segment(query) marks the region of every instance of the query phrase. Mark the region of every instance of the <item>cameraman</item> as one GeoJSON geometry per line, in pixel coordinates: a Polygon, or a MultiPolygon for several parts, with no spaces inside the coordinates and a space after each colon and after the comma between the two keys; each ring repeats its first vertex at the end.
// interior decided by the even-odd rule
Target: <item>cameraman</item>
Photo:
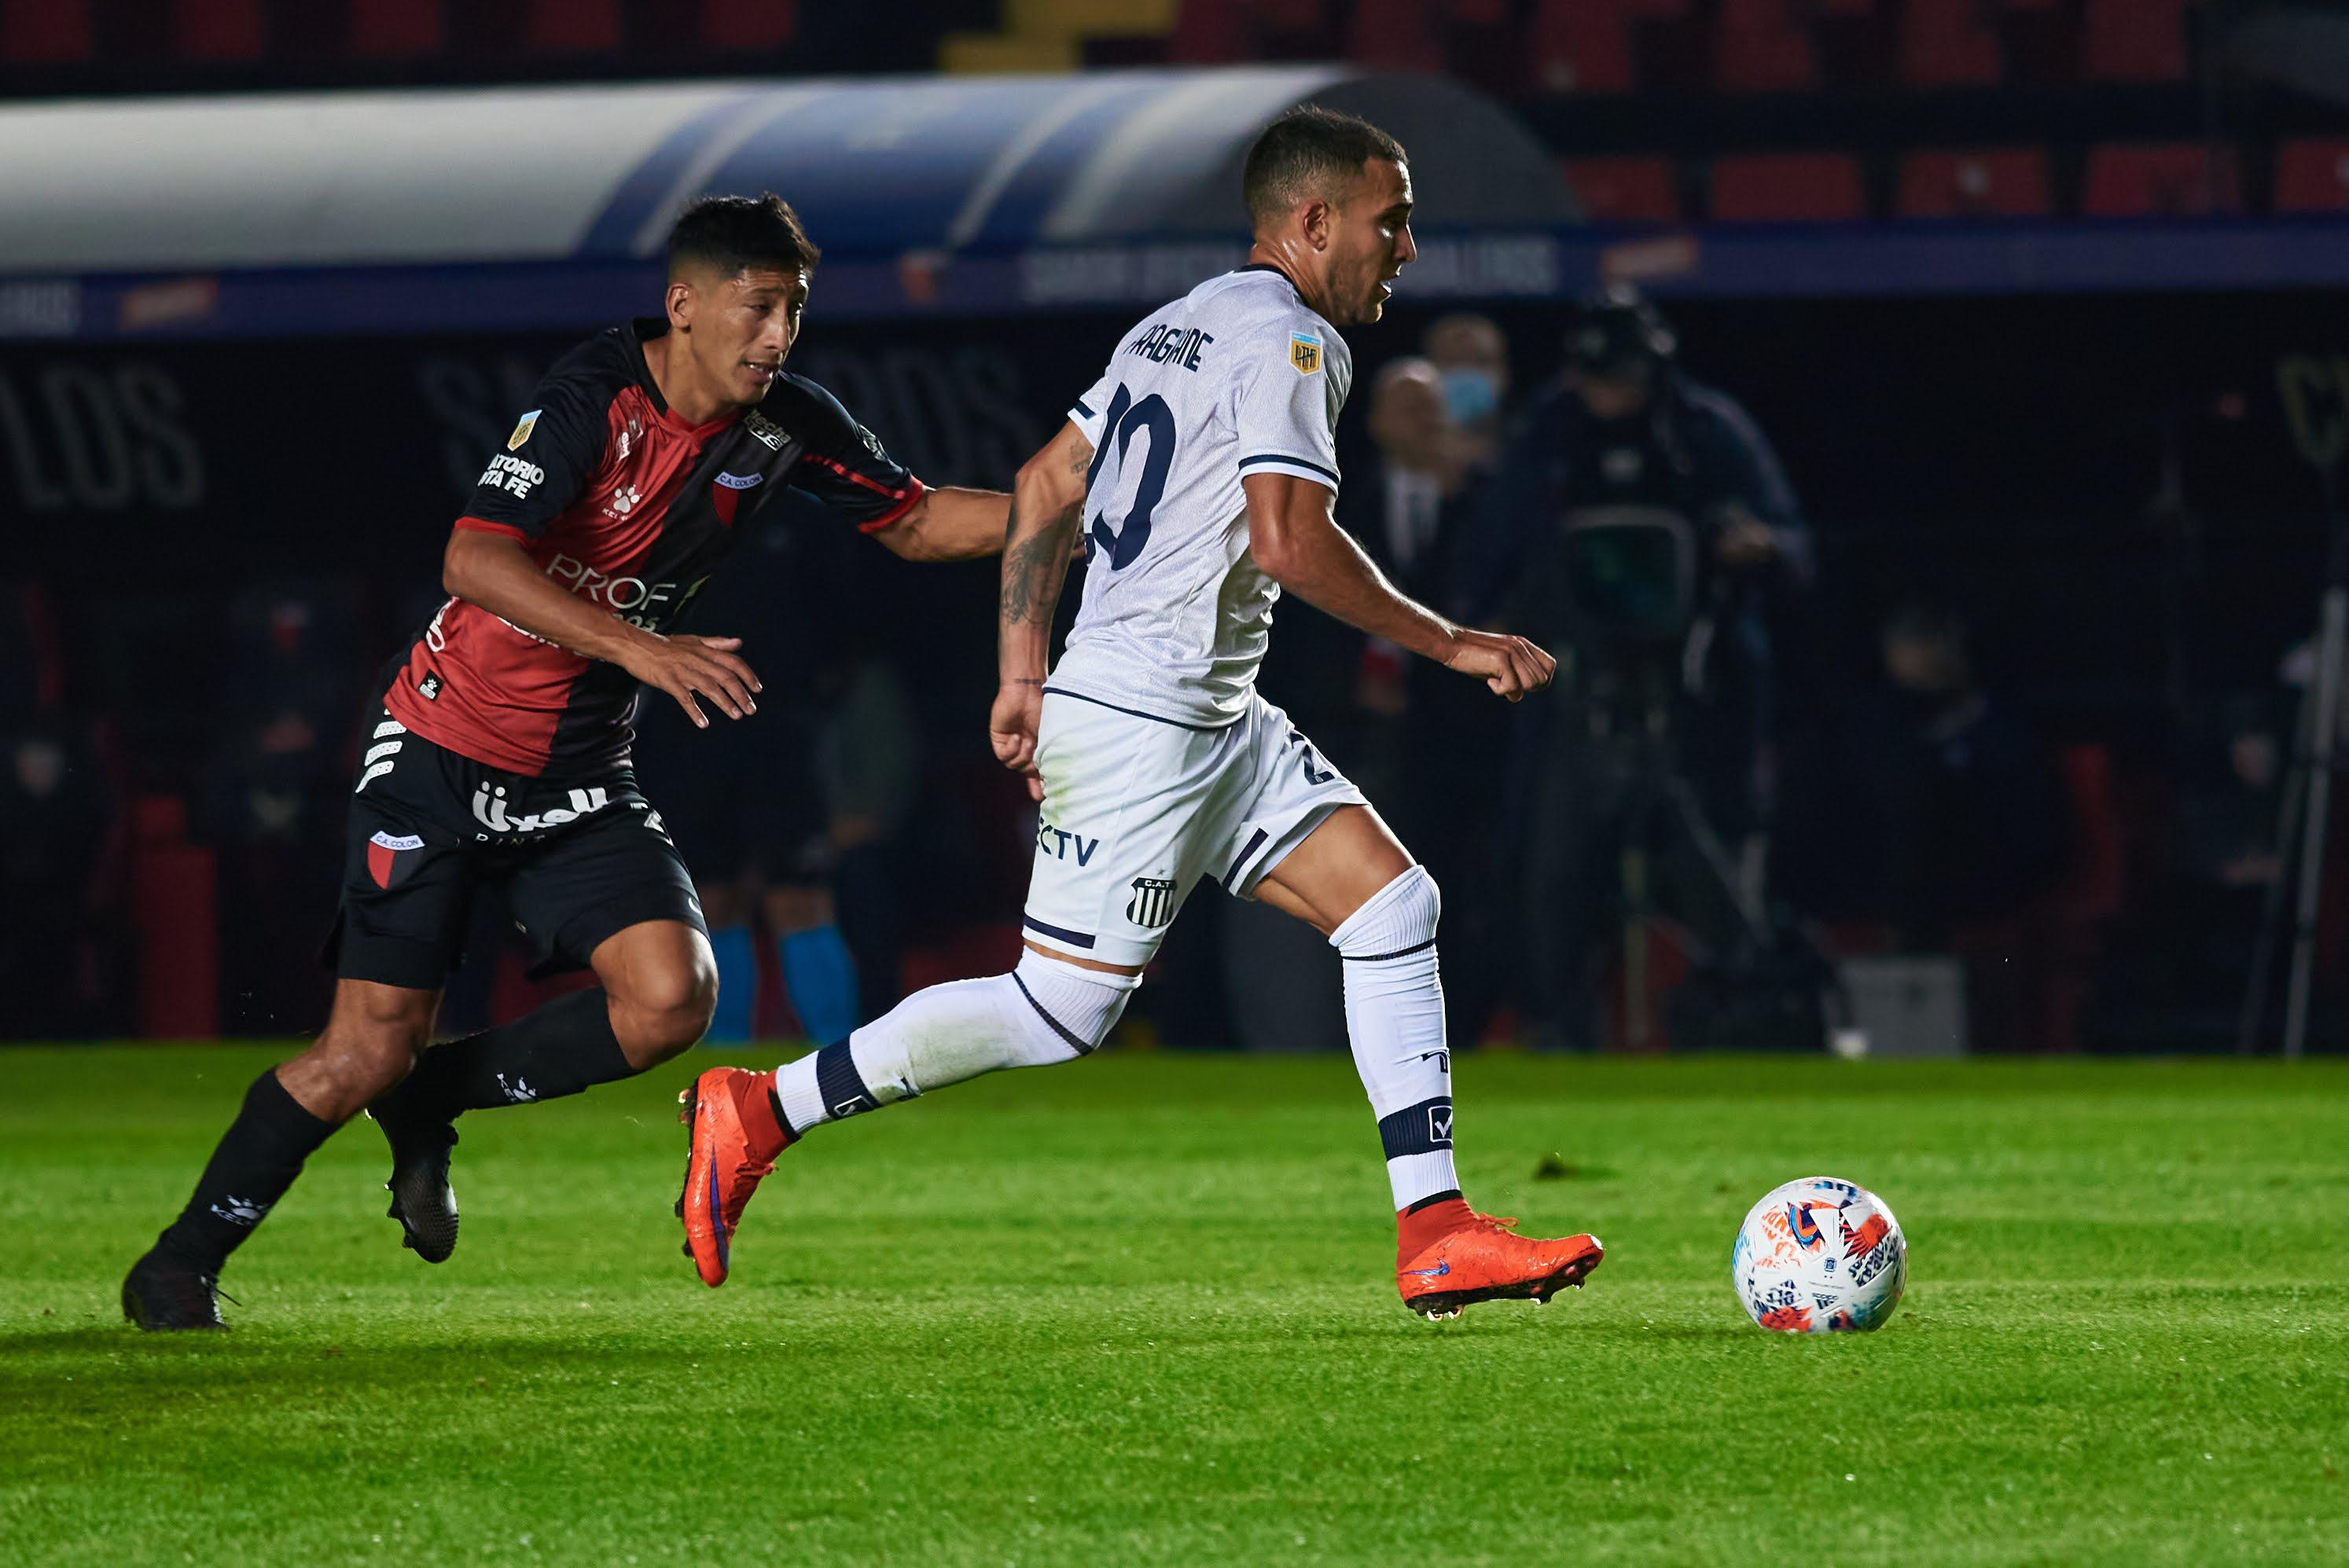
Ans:
{"type": "MultiPolygon", "coordinates": [[[[1622,846],[1653,806],[1652,754],[1639,748],[1660,730],[1668,738],[1667,767],[1687,779],[1719,837],[1744,860],[1741,903],[1758,905],[1759,846],[1774,804],[1772,622],[1810,581],[1810,542],[1792,490],[1770,446],[1742,407],[1678,370],[1676,336],[1658,312],[1634,291],[1618,285],[1583,302],[1566,337],[1566,366],[1516,420],[1494,475],[1479,494],[1462,549],[1461,611],[1473,619],[1500,614],[1513,627],[1572,650],[1552,695],[1521,708],[1513,782],[1527,841],[1499,848],[1523,868],[1527,1026],[1536,1040],[1578,1047],[1594,1043],[1589,965],[1609,938],[1622,846]],[[1567,520],[1617,507],[1672,515],[1686,529],[1689,596],[1667,645],[1629,645],[1578,600],[1564,557],[1567,520]]],[[[1661,573],[1641,593],[1678,593],[1674,573],[1661,573]]]]}

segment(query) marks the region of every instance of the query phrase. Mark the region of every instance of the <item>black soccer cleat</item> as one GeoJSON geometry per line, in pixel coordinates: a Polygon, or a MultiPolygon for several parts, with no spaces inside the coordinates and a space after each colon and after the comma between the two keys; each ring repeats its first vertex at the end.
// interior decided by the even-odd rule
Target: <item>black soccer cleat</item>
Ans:
{"type": "Polygon", "coordinates": [[[450,1257],[458,1239],[460,1211],[449,1177],[450,1158],[459,1136],[447,1119],[411,1118],[402,1115],[388,1098],[368,1108],[367,1114],[383,1129],[393,1152],[393,1171],[386,1188],[392,1195],[388,1215],[402,1224],[403,1244],[429,1263],[438,1264],[450,1257]]]}
{"type": "Polygon", "coordinates": [[[159,1247],[149,1251],[136,1263],[122,1284],[121,1300],[125,1319],[145,1332],[201,1329],[226,1330],[218,1308],[218,1278],[171,1257],[159,1247]]]}

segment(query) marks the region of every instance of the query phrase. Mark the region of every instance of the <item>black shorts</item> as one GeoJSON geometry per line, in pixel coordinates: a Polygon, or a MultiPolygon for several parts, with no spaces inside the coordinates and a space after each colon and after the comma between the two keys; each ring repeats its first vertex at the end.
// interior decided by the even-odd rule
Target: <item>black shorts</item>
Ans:
{"type": "Polygon", "coordinates": [[[440,990],[460,960],[476,890],[495,890],[537,954],[533,977],[585,966],[596,945],[629,924],[671,919],[707,931],[688,872],[662,823],[625,766],[588,779],[549,780],[505,772],[446,749],[401,727],[378,708],[373,716],[350,807],[340,908],[322,955],[338,976],[422,990],[440,990]]]}

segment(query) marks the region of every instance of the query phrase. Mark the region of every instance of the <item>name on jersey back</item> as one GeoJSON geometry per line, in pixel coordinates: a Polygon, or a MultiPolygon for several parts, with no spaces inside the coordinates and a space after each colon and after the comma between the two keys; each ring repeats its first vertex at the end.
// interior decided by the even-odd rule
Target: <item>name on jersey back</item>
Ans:
{"type": "Polygon", "coordinates": [[[1199,367],[1199,356],[1204,348],[1215,341],[1214,335],[1196,328],[1178,328],[1169,324],[1156,324],[1146,330],[1126,347],[1125,352],[1144,357],[1160,364],[1175,363],[1187,371],[1195,372],[1199,367]]]}

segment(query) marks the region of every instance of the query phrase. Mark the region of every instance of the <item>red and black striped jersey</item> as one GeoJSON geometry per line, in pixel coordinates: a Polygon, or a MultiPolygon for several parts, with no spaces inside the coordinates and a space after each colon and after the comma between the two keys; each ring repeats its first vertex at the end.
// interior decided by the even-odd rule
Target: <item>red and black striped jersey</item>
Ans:
{"type": "MultiPolygon", "coordinates": [[[[667,331],[666,320],[641,318],[602,332],[565,355],[541,381],[502,451],[493,455],[456,528],[498,532],[520,542],[545,573],[566,589],[634,624],[664,634],[679,628],[703,584],[742,532],[772,515],[779,491],[796,487],[865,532],[889,526],[915,505],[924,489],[825,388],[786,371],[757,408],[694,427],[667,408],[644,360],[643,343],[667,331]]],[[[628,758],[638,684],[621,667],[570,653],[459,598],[449,599],[418,636],[383,699],[393,718],[439,745],[492,767],[536,777],[605,770],[628,758]]]]}

